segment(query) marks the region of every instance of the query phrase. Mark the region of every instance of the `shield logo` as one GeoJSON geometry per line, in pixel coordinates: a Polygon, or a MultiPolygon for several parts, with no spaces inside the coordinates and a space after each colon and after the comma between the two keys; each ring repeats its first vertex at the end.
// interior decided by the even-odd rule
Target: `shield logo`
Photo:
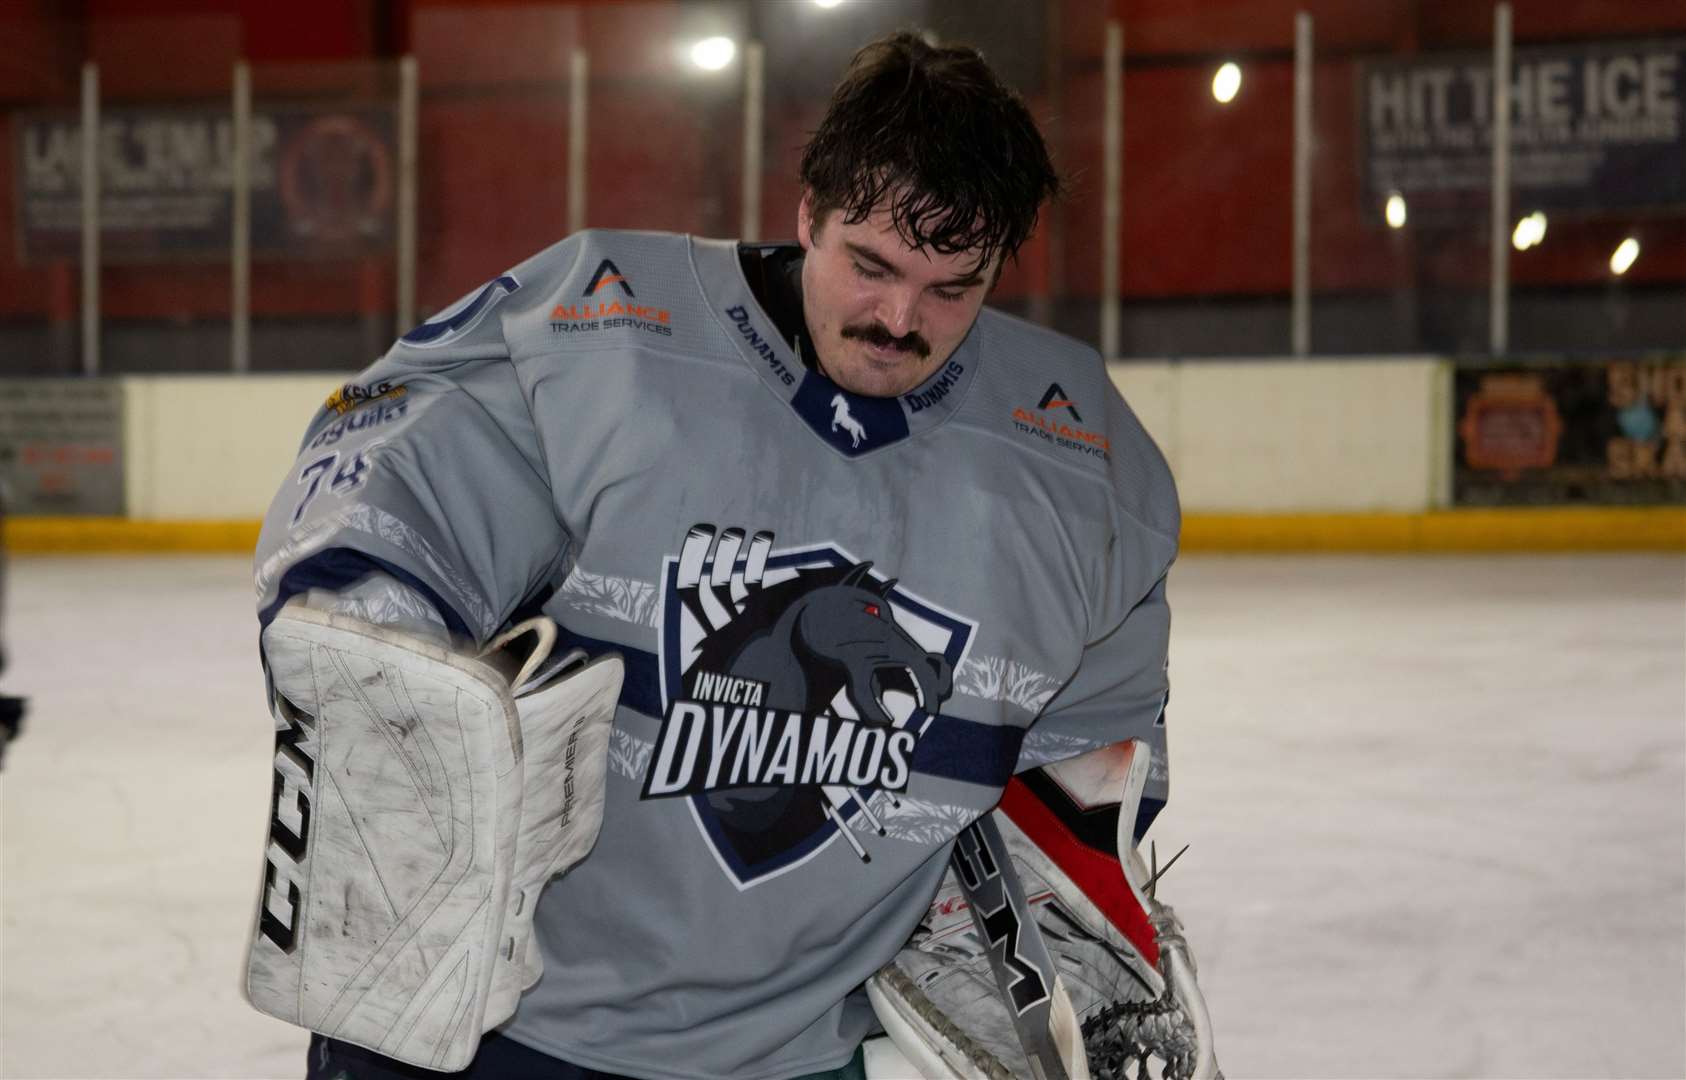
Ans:
{"type": "Polygon", "coordinates": [[[953,676],[974,636],[975,623],[915,594],[834,543],[775,551],[773,534],[701,524],[691,527],[680,554],[664,560],[660,669],[663,726],[644,781],[642,798],[682,797],[725,874],[741,889],[791,870],[839,842],[868,863],[872,836],[883,833],[872,808],[907,787],[914,748],[953,691],[953,676]]]}

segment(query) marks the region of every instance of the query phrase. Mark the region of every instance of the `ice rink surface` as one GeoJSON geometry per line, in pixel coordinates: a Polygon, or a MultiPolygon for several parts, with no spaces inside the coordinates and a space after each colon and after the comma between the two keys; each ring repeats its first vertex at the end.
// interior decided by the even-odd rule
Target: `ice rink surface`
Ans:
{"type": "MultiPolygon", "coordinates": [[[[1188,926],[1217,1031],[1219,1056],[1229,1077],[1686,1077],[1686,560],[1679,557],[1185,557],[1173,572],[1172,804],[1152,831],[1162,849],[1193,845],[1160,888],[1188,926]]],[[[251,1011],[239,989],[244,944],[254,909],[269,795],[271,735],[255,654],[257,633],[245,558],[15,559],[4,613],[12,660],[0,690],[32,697],[28,727],[1,772],[0,1076],[9,1077],[300,1077],[305,1035],[251,1011]]]]}

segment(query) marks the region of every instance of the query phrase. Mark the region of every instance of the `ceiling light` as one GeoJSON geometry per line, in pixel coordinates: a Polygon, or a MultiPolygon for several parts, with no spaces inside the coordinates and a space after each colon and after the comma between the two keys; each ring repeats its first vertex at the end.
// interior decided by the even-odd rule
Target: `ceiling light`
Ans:
{"type": "Polygon", "coordinates": [[[1636,238],[1630,236],[1626,238],[1619,244],[1610,257],[1610,268],[1613,273],[1619,276],[1625,274],[1632,266],[1640,254],[1640,245],[1636,238]]]}
{"type": "Polygon", "coordinates": [[[697,41],[690,49],[690,59],[698,68],[708,71],[722,70],[732,62],[736,51],[735,43],[729,38],[721,36],[714,36],[697,41]]]}
{"type": "Polygon", "coordinates": [[[1546,231],[1547,219],[1543,212],[1535,211],[1518,221],[1513,231],[1512,242],[1517,251],[1522,251],[1538,245],[1543,241],[1546,231]]]}
{"type": "Polygon", "coordinates": [[[1233,62],[1226,62],[1217,69],[1212,82],[1212,94],[1219,103],[1228,104],[1236,97],[1241,84],[1242,75],[1239,66],[1233,62]]]}
{"type": "Polygon", "coordinates": [[[1398,229],[1405,225],[1407,218],[1407,209],[1405,200],[1401,194],[1394,192],[1387,199],[1384,211],[1386,222],[1391,228],[1398,229]]]}

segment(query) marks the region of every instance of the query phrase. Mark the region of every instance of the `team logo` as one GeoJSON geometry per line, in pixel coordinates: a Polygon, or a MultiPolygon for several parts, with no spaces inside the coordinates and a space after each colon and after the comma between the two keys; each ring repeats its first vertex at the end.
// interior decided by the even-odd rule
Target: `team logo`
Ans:
{"type": "Polygon", "coordinates": [[[864,426],[850,413],[847,400],[841,392],[831,398],[832,415],[831,426],[832,430],[842,430],[849,436],[853,447],[858,447],[867,434],[864,426]]]}
{"type": "Polygon", "coordinates": [[[626,297],[633,298],[637,297],[629,282],[610,259],[606,258],[601,261],[581,296],[594,296],[603,288],[612,284],[618,285],[626,297]]]}
{"type": "Polygon", "coordinates": [[[740,890],[796,867],[837,841],[846,844],[863,863],[872,858],[860,834],[884,833],[872,806],[907,788],[920,738],[953,690],[953,673],[963,657],[976,625],[925,601],[834,545],[775,551],[771,534],[698,525],[691,528],[679,555],[664,562],[661,663],[662,726],[644,779],[641,798],[685,798],[706,844],[740,890]]]}
{"type": "Polygon", "coordinates": [[[1047,410],[1057,408],[1065,408],[1078,423],[1082,423],[1082,417],[1078,412],[1073,401],[1068,398],[1062,388],[1056,383],[1051,383],[1045,392],[1038,406],[1039,410],[1047,410]]]}

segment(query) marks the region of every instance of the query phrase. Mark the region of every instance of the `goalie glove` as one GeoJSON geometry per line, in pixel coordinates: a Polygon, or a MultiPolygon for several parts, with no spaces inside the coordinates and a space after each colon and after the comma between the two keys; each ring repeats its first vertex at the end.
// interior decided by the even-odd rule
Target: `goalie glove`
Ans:
{"type": "MultiPolygon", "coordinates": [[[[1131,832],[1150,760],[1147,745],[1135,741],[1110,749],[1110,759],[1077,763],[1050,778],[1062,786],[1094,791],[1099,781],[1121,796],[1116,859],[1078,841],[1065,822],[1021,780],[1012,781],[995,816],[1069,1003],[1070,1027],[1054,1041],[1081,1040],[1088,1074],[1098,1080],[1219,1080],[1209,1020],[1184,932],[1173,910],[1155,898],[1155,872],[1136,853],[1131,832]]],[[[959,886],[951,872],[910,944],[868,983],[869,995],[891,1039],[925,1077],[968,1080],[1034,1077],[990,965],[988,952],[974,931],[959,886]]],[[[1061,1024],[1061,1007],[1056,1003],[1053,1022],[1061,1024]]]]}

